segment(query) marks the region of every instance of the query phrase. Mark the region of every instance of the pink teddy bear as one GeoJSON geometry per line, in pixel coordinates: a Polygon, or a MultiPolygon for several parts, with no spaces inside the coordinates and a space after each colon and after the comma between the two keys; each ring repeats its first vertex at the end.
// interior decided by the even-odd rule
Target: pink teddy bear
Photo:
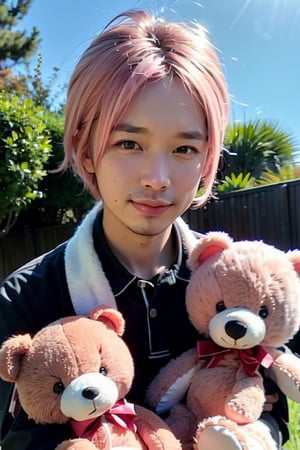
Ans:
{"type": "Polygon", "coordinates": [[[263,410],[265,395],[260,367],[271,378],[290,399],[300,403],[300,360],[288,350],[284,351],[277,348],[289,341],[300,328],[300,251],[296,250],[286,253],[260,241],[233,241],[227,234],[220,232],[211,232],[201,239],[190,256],[189,262],[192,272],[186,295],[186,304],[190,319],[195,327],[207,339],[199,341],[197,346],[169,363],[152,382],[147,393],[147,401],[160,413],[170,410],[168,424],[181,441],[184,447],[202,450],[273,450],[277,448],[268,429],[263,422],[258,420],[263,410]]]}

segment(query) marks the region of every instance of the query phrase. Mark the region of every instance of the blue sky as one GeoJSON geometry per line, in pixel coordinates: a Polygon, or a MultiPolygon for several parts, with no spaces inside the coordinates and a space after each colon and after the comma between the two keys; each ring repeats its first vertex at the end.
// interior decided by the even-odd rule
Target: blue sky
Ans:
{"type": "Polygon", "coordinates": [[[80,55],[89,43],[113,16],[128,8],[144,8],[154,13],[161,12],[166,18],[174,20],[197,20],[207,28],[215,45],[219,49],[232,98],[231,120],[239,120],[260,118],[273,120],[294,135],[300,146],[300,0],[155,0],[34,0],[31,9],[19,26],[29,30],[35,25],[39,28],[42,41],[39,49],[43,59],[42,68],[45,80],[49,78],[55,65],[60,68],[57,84],[57,89],[63,94],[62,86],[67,82],[80,55]]]}

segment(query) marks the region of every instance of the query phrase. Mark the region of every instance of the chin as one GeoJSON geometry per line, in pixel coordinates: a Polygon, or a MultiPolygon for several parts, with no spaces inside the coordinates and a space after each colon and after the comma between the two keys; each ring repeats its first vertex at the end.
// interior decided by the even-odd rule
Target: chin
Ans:
{"type": "Polygon", "coordinates": [[[164,225],[160,225],[158,226],[154,224],[145,225],[141,224],[142,225],[129,226],[129,230],[134,234],[141,236],[148,237],[153,237],[159,235],[165,231],[166,231],[169,226],[170,226],[172,222],[171,222],[164,225]]]}

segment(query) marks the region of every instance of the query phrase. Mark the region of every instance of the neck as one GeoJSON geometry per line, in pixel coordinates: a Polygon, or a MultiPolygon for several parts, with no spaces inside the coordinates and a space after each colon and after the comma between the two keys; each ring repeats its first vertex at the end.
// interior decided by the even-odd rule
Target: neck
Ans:
{"type": "Polygon", "coordinates": [[[123,266],[131,273],[142,279],[149,280],[154,276],[162,272],[176,261],[177,251],[176,238],[172,232],[172,225],[162,232],[158,234],[149,236],[136,233],[125,227],[112,227],[107,225],[103,219],[103,227],[106,238],[111,249],[123,266]]]}

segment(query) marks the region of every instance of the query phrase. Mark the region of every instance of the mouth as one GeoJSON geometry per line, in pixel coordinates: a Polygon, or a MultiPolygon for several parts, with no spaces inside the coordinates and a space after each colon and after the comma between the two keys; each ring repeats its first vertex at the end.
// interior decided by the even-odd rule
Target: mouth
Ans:
{"type": "Polygon", "coordinates": [[[142,199],[138,200],[132,200],[130,201],[131,205],[141,213],[145,215],[156,216],[160,215],[167,211],[172,205],[170,202],[162,201],[163,200],[147,199],[142,199]]]}
{"type": "Polygon", "coordinates": [[[88,415],[90,416],[91,415],[95,413],[96,411],[97,413],[97,409],[94,399],[93,401],[93,405],[94,409],[90,411],[88,415]]]}

